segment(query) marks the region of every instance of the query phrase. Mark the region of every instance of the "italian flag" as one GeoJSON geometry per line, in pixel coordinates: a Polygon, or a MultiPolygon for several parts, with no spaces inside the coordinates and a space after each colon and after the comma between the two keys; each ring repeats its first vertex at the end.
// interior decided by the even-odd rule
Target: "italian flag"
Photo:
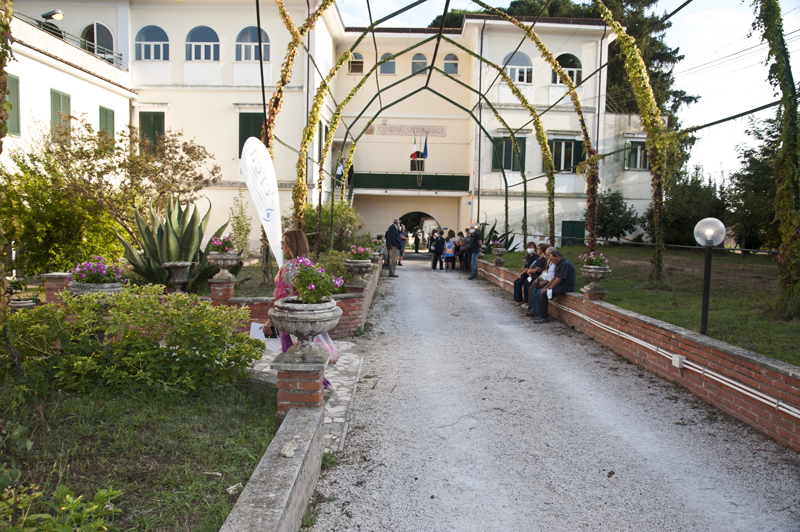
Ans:
{"type": "Polygon", "coordinates": [[[417,156],[417,145],[416,136],[414,136],[414,142],[413,146],[412,157],[411,155],[412,160],[416,160],[417,156]]]}

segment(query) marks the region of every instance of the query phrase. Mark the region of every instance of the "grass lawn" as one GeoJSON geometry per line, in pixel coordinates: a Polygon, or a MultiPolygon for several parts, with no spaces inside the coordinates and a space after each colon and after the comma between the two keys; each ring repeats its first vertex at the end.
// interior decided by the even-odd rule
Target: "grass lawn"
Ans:
{"type": "MultiPolygon", "coordinates": [[[[775,256],[743,256],[736,254],[721,252],[713,254],[708,326],[709,336],[800,367],[800,320],[780,321],[769,312],[776,293],[778,277],[777,260],[775,256]]],[[[608,291],[605,302],[698,332],[700,328],[704,266],[704,250],[667,250],[665,258],[669,288],[658,288],[649,281],[653,251],[650,247],[607,245],[598,248],[609,260],[613,274],[601,283],[608,291]]],[[[585,253],[585,247],[561,247],[565,256],[577,266],[577,290],[589,282],[580,274],[579,254],[585,253]]],[[[523,262],[523,252],[505,254],[506,267],[514,271],[521,269],[523,262]]]]}
{"type": "MultiPolygon", "coordinates": [[[[113,488],[124,492],[114,503],[122,512],[114,521],[122,530],[151,531],[218,531],[236,501],[230,501],[225,489],[240,482],[245,484],[275,434],[275,398],[254,393],[245,384],[224,386],[216,390],[203,390],[191,396],[170,396],[151,393],[114,394],[101,388],[91,395],[58,392],[43,396],[29,396],[23,405],[4,413],[3,417],[27,426],[34,444],[29,454],[13,451],[3,456],[4,461],[12,463],[42,489],[44,502],[48,502],[58,484],[67,485],[75,494],[91,500],[98,488],[113,488]]],[[[0,387],[0,394],[10,391],[0,387]]]]}

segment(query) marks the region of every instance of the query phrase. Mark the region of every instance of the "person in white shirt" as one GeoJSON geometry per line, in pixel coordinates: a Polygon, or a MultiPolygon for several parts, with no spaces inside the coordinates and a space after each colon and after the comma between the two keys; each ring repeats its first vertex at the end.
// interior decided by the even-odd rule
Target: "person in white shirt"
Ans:
{"type": "Polygon", "coordinates": [[[545,253],[547,257],[549,265],[547,271],[541,274],[539,278],[531,286],[529,300],[530,307],[525,314],[527,316],[537,316],[539,313],[539,295],[542,288],[548,284],[555,274],[556,264],[551,260],[551,254],[556,248],[552,247],[548,247],[545,253]]]}

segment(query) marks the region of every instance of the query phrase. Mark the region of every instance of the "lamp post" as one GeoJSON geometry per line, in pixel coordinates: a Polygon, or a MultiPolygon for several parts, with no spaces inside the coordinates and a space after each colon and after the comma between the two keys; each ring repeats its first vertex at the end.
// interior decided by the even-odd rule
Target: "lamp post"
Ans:
{"type": "Polygon", "coordinates": [[[694,229],[694,237],[698,244],[705,247],[705,263],[701,325],[701,334],[706,335],[707,327],[709,299],[712,251],[713,247],[722,243],[726,234],[726,229],[723,223],[715,218],[705,218],[697,223],[694,229]]]}
{"type": "Polygon", "coordinates": [[[46,21],[51,20],[62,20],[64,16],[63,12],[57,9],[56,10],[52,10],[46,13],[40,16],[46,21]]]}

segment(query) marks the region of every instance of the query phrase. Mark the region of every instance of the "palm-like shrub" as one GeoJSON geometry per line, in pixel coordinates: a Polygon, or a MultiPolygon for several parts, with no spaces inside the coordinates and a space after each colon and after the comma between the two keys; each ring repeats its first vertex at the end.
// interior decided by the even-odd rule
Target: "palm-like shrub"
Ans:
{"type": "MultiPolygon", "coordinates": [[[[149,210],[149,224],[137,210],[134,215],[142,247],[141,252],[117,233],[117,238],[122,242],[126,258],[130,263],[134,271],[152,284],[165,284],[170,274],[163,264],[169,262],[192,262],[188,275],[188,281],[184,287],[187,292],[196,291],[198,283],[208,279],[219,272],[218,268],[208,263],[207,257],[209,252],[210,239],[204,250],[199,249],[209,220],[211,205],[201,221],[199,209],[192,205],[181,206],[179,201],[170,197],[164,218],[159,217],[151,206],[149,210]]],[[[213,237],[219,238],[228,226],[228,221],[214,233],[213,237]]],[[[242,266],[241,262],[229,270],[235,276],[242,266]]]]}

